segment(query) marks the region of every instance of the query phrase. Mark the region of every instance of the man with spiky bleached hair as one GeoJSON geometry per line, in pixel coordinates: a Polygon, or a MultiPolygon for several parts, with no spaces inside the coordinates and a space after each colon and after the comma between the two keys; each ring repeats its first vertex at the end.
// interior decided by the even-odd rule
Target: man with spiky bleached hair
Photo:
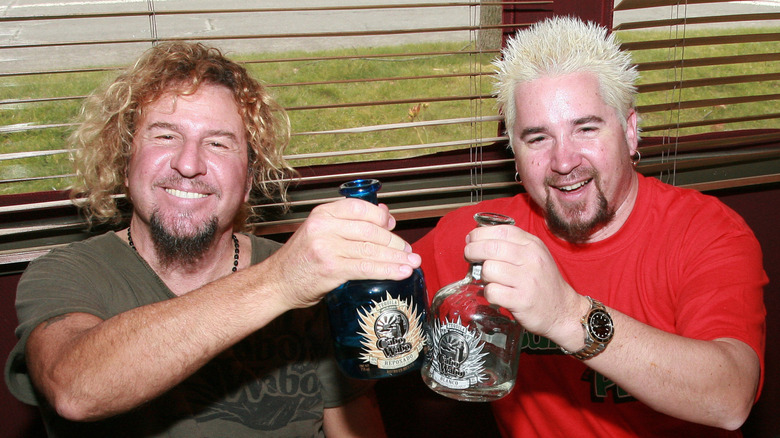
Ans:
{"type": "Polygon", "coordinates": [[[666,184],[638,173],[634,167],[640,159],[638,117],[635,107],[637,71],[608,29],[570,17],[555,17],[518,32],[507,44],[496,64],[496,94],[515,156],[517,176],[527,193],[465,207],[443,217],[434,230],[412,246],[423,258],[423,269],[430,292],[463,277],[468,261],[481,261],[486,299],[509,310],[527,331],[514,391],[491,405],[503,436],[527,437],[640,436],[737,436],[760,392],[764,364],[765,316],[762,287],[767,283],[758,242],[741,217],[714,198],[666,184]],[[512,216],[517,224],[475,229],[473,214],[485,211],[512,216]]]}

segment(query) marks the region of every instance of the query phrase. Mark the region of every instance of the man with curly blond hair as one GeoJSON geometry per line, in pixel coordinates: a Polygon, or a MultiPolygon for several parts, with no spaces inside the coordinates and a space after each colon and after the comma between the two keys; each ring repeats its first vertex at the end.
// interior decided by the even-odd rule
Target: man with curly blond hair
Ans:
{"type": "Polygon", "coordinates": [[[19,340],[6,365],[6,380],[13,393],[23,401],[39,405],[50,437],[323,436],[383,436],[382,423],[370,384],[345,378],[335,367],[321,301],[326,293],[349,279],[404,279],[421,263],[408,244],[391,232],[395,222],[386,208],[350,198],[317,207],[284,246],[244,232],[252,194],[284,197],[284,180],[289,168],[282,157],[290,125],[283,110],[242,66],[224,57],[218,50],[199,44],[177,42],[158,44],[85,105],[82,124],[74,135],[79,181],[72,193],[92,222],[119,221],[118,198],[132,206],[128,227],[59,249],[31,263],[18,285],[19,340]]]}

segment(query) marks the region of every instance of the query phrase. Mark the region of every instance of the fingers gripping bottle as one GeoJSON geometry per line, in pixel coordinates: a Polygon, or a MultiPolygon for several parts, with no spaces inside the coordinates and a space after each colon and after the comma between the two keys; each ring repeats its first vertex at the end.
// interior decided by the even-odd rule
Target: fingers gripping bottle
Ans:
{"type": "MultiPolygon", "coordinates": [[[[350,377],[362,379],[377,379],[391,377],[420,369],[425,355],[425,330],[427,295],[422,271],[418,267],[410,277],[401,281],[377,280],[358,280],[348,281],[326,295],[325,299],[328,309],[337,362],[341,370],[350,377]]],[[[340,185],[340,192],[343,196],[358,198],[377,204],[377,193],[382,185],[377,179],[362,179],[340,185]]]]}
{"type": "MultiPolygon", "coordinates": [[[[428,352],[421,372],[423,380],[432,390],[442,395],[462,401],[476,401],[483,402],[497,400],[510,392],[515,382],[522,339],[524,330],[508,310],[487,302],[484,296],[485,283],[481,279],[482,263],[472,263],[469,272],[463,280],[447,285],[436,293],[430,307],[428,323],[428,352]]],[[[493,213],[478,213],[474,217],[479,227],[514,223],[513,218],[493,213]]]]}

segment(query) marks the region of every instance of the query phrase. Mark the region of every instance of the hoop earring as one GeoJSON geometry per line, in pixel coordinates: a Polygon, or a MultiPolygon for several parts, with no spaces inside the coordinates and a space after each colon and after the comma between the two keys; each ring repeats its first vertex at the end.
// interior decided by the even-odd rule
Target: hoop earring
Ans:
{"type": "Polygon", "coordinates": [[[631,156],[630,158],[632,163],[635,168],[637,165],[641,160],[641,155],[638,149],[631,156]]]}
{"type": "Polygon", "coordinates": [[[520,179],[519,174],[517,171],[514,176],[514,180],[519,184],[522,184],[522,180],[520,179]]]}

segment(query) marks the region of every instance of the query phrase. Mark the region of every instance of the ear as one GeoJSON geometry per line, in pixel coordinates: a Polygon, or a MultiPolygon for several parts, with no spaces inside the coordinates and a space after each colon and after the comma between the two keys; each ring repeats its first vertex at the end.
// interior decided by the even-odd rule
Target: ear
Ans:
{"type": "Polygon", "coordinates": [[[638,147],[639,136],[638,125],[638,117],[637,113],[635,109],[631,108],[628,113],[626,120],[626,130],[625,135],[627,143],[629,150],[629,156],[633,156],[638,147]]]}

